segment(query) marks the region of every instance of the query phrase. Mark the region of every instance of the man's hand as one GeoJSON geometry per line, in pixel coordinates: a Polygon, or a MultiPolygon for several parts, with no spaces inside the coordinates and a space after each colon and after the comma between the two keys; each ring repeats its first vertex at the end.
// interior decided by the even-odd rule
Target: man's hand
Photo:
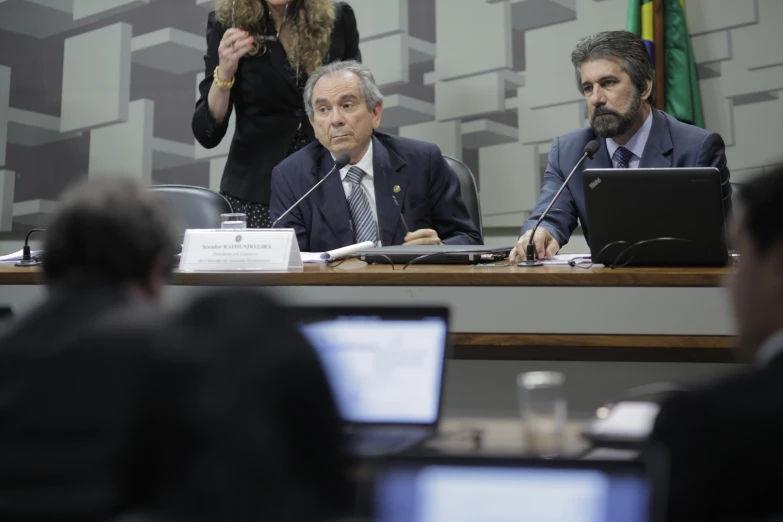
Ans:
{"type": "MultiPolygon", "coordinates": [[[[542,227],[538,227],[533,242],[537,259],[551,259],[559,251],[560,246],[548,230],[542,227]]],[[[509,253],[509,261],[519,261],[524,260],[526,253],[526,248],[530,239],[531,231],[528,231],[520,237],[515,248],[509,253]]]]}
{"type": "Polygon", "coordinates": [[[404,238],[403,246],[420,245],[440,245],[442,243],[436,231],[431,229],[420,229],[413,232],[408,232],[404,238]]]}

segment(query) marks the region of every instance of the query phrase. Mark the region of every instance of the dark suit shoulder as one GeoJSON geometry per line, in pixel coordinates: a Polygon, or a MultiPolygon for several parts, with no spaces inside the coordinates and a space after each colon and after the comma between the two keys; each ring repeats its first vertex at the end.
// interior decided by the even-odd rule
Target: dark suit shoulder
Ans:
{"type": "Polygon", "coordinates": [[[317,166],[323,155],[328,153],[322,145],[317,141],[313,141],[295,153],[287,157],[277,165],[277,169],[286,177],[310,171],[313,167],[317,166]]]}
{"type": "Polygon", "coordinates": [[[419,159],[424,156],[429,157],[434,154],[441,155],[440,149],[434,144],[419,140],[397,136],[379,132],[376,132],[374,135],[382,145],[389,149],[407,161],[413,158],[419,159]]]}
{"type": "Polygon", "coordinates": [[[686,123],[680,121],[665,112],[660,111],[668,125],[670,133],[675,149],[683,150],[692,148],[698,151],[704,141],[711,136],[719,136],[717,133],[686,123]]]}

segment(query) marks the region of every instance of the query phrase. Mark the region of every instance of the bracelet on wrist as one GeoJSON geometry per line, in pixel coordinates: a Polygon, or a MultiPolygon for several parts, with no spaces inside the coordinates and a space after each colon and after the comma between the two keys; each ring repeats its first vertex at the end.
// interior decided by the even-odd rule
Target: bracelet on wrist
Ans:
{"type": "Polygon", "coordinates": [[[230,90],[233,86],[235,82],[235,78],[233,75],[230,81],[225,82],[220,80],[219,75],[219,66],[216,67],[213,74],[213,82],[219,89],[224,90],[230,90]]]}

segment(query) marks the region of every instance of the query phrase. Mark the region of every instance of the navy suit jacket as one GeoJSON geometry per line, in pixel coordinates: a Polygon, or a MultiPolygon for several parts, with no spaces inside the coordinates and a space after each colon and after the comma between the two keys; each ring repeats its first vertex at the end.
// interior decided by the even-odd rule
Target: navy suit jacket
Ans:
{"type": "MultiPolygon", "coordinates": [[[[591,128],[587,127],[556,138],[552,144],[544,177],[544,184],[537,204],[533,212],[523,225],[520,235],[531,230],[583,153],[584,148],[589,141],[596,139],[600,144],[600,148],[593,158],[586,159],[569,183],[540,226],[548,230],[561,246],[565,246],[579,219],[587,241],[588,228],[583,190],[582,171],[586,169],[613,167],[605,139],[597,137],[591,128]]],[[[679,121],[664,112],[653,109],[653,120],[651,130],[638,168],[716,167],[721,171],[724,212],[727,217],[731,209],[731,187],[729,181],[730,174],[726,162],[724,143],[720,135],[679,121]]]]}
{"type": "MultiPolygon", "coordinates": [[[[481,244],[480,233],[470,218],[460,194],[459,179],[447,165],[437,145],[375,132],[373,136],[373,171],[379,238],[384,246],[401,245],[407,232],[400,216],[401,211],[410,231],[428,228],[435,230],[443,243],[455,245],[481,244]],[[391,196],[395,196],[401,207],[396,206],[391,196]]],[[[316,252],[330,250],[355,243],[350,224],[350,211],[339,172],[335,172],[305,200],[278,223],[277,228],[295,228],[301,251],[316,252]]],[[[314,142],[286,159],[273,169],[272,178],[271,218],[275,220],[331,170],[335,163],[329,151],[318,142],[314,142]]]]}

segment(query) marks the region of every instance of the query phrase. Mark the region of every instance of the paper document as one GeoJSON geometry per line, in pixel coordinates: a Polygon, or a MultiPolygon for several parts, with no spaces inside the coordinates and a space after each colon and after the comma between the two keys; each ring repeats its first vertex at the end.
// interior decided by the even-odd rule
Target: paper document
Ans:
{"type": "Polygon", "coordinates": [[[566,265],[573,260],[577,262],[583,262],[589,264],[591,259],[590,254],[557,254],[551,259],[542,259],[541,262],[547,265],[566,265]]]}
{"type": "MultiPolygon", "coordinates": [[[[0,256],[0,262],[10,263],[14,262],[21,261],[23,257],[23,250],[18,251],[11,254],[0,256]]],[[[31,252],[31,257],[39,256],[43,254],[43,250],[35,250],[31,252]]]]}
{"type": "Polygon", "coordinates": [[[359,251],[369,249],[374,247],[374,243],[370,241],[359,243],[324,252],[302,252],[301,255],[303,263],[325,263],[331,260],[349,256],[359,251]]]}
{"type": "Polygon", "coordinates": [[[659,410],[658,403],[635,401],[624,401],[616,404],[605,419],[598,419],[591,425],[590,434],[594,436],[630,438],[646,438],[652,430],[654,422],[659,410]]]}

